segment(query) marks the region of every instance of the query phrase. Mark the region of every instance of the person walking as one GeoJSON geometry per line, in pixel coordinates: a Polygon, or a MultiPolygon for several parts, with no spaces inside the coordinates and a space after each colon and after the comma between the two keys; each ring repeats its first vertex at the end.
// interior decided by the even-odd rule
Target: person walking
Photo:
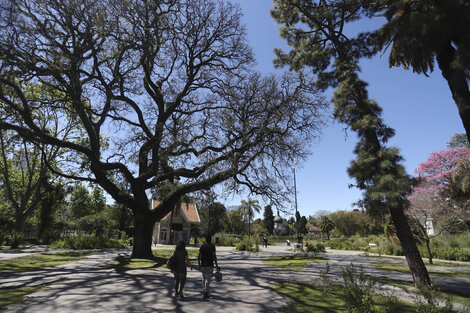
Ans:
{"type": "Polygon", "coordinates": [[[174,275],[175,281],[174,285],[175,291],[175,297],[184,298],[183,290],[185,285],[187,274],[187,266],[189,266],[192,270],[193,268],[188,256],[188,253],[186,249],[186,244],[184,240],[180,240],[177,245],[174,252],[175,263],[176,265],[172,271],[174,275]]]}
{"type": "Polygon", "coordinates": [[[198,255],[198,265],[202,273],[203,297],[205,299],[209,298],[209,287],[213,272],[214,264],[218,268],[215,246],[211,242],[211,236],[206,236],[205,238],[206,242],[200,247],[198,255]]]}

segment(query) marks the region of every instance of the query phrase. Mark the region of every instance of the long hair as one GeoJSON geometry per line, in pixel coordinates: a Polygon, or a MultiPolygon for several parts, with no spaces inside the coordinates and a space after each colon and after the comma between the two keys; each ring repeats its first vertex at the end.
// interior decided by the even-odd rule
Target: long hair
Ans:
{"type": "Polygon", "coordinates": [[[184,240],[180,240],[176,246],[175,250],[185,250],[186,244],[184,240]]]}

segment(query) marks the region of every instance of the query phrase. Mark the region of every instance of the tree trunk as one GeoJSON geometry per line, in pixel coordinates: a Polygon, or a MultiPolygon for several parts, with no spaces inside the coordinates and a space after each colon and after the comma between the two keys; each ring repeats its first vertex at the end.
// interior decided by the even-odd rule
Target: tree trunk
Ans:
{"type": "Polygon", "coordinates": [[[415,285],[422,286],[430,286],[431,283],[429,275],[417,247],[410,228],[402,207],[394,207],[390,209],[391,217],[396,229],[397,236],[399,239],[402,247],[412,275],[415,285]]]}
{"type": "Polygon", "coordinates": [[[40,217],[38,233],[38,239],[44,244],[49,244],[48,240],[52,234],[52,223],[53,219],[52,214],[53,201],[50,194],[44,199],[42,199],[40,209],[40,217]]]}
{"type": "Polygon", "coordinates": [[[431,265],[433,264],[432,255],[430,247],[430,241],[428,238],[426,241],[426,246],[428,253],[429,264],[431,265]]]}
{"type": "Polygon", "coordinates": [[[248,224],[248,233],[250,239],[251,236],[251,221],[249,217],[248,224]]]}
{"type": "Polygon", "coordinates": [[[121,209],[119,223],[119,229],[120,231],[124,231],[125,229],[125,225],[126,209],[125,205],[121,204],[121,209]]]}
{"type": "Polygon", "coordinates": [[[19,233],[23,233],[24,232],[25,220],[26,218],[24,214],[22,212],[24,211],[20,208],[17,208],[16,212],[15,213],[15,231],[19,233]]]}
{"type": "Polygon", "coordinates": [[[169,243],[170,245],[173,244],[173,239],[174,241],[173,236],[174,238],[173,233],[173,220],[175,208],[172,208],[170,215],[170,221],[169,225],[170,225],[169,235],[168,239],[169,237],[169,243]]]}
{"type": "Polygon", "coordinates": [[[465,128],[468,140],[470,141],[470,91],[464,69],[457,67],[455,57],[456,51],[450,42],[439,50],[436,56],[437,61],[442,72],[443,77],[447,80],[449,86],[454,100],[457,106],[464,128],[465,128]]]}
{"type": "Polygon", "coordinates": [[[155,222],[151,216],[147,201],[135,201],[135,205],[141,207],[133,208],[134,216],[134,235],[132,257],[133,258],[154,259],[154,257],[151,249],[152,245],[152,239],[153,229],[155,222]]]}

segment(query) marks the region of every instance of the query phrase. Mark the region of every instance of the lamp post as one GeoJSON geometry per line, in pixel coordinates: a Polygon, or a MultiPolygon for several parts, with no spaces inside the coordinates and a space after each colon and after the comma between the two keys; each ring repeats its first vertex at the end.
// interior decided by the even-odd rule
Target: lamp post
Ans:
{"type": "Polygon", "coordinates": [[[300,235],[299,228],[298,210],[297,200],[296,181],[296,174],[295,165],[296,161],[294,157],[293,164],[294,184],[294,193],[295,205],[295,209],[296,227],[298,248],[302,249],[303,247],[302,243],[302,239],[300,235]]]}

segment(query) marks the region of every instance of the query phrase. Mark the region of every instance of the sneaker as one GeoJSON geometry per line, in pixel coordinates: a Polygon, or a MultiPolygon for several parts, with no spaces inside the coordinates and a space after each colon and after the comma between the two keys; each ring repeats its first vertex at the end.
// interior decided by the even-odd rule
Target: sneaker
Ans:
{"type": "Polygon", "coordinates": [[[208,299],[209,297],[209,293],[207,292],[205,292],[203,296],[204,299],[208,299]]]}

